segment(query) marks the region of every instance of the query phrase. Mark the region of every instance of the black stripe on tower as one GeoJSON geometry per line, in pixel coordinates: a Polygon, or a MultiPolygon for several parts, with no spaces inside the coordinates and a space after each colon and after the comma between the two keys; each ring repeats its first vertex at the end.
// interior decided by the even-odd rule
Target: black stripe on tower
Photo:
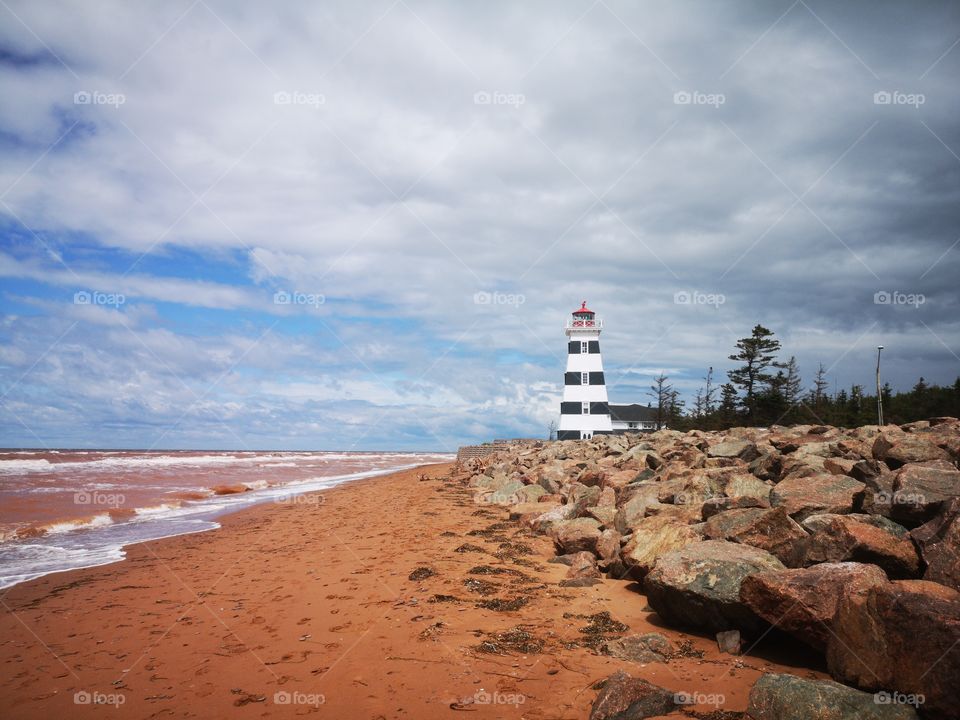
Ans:
{"type": "Polygon", "coordinates": [[[588,346],[588,352],[592,354],[600,354],[599,341],[589,341],[588,346]]]}
{"type": "Polygon", "coordinates": [[[580,430],[562,430],[557,432],[557,440],[580,440],[580,430]]]}
{"type": "Polygon", "coordinates": [[[568,354],[580,354],[580,343],[577,341],[569,341],[568,344],[568,354]]]}
{"type": "Polygon", "coordinates": [[[565,372],[564,377],[564,385],[581,385],[581,373],[577,372],[565,372]]]}
{"type": "Polygon", "coordinates": [[[561,414],[570,415],[578,415],[582,414],[582,402],[561,402],[561,414]]]}
{"type": "Polygon", "coordinates": [[[589,372],[589,385],[605,385],[604,374],[601,370],[596,372],[589,372]]]}
{"type": "MultiPolygon", "coordinates": [[[[590,402],[590,414],[595,415],[606,415],[610,413],[609,408],[609,404],[606,402],[590,402]]],[[[564,403],[561,403],[561,407],[562,407],[564,403]]]]}

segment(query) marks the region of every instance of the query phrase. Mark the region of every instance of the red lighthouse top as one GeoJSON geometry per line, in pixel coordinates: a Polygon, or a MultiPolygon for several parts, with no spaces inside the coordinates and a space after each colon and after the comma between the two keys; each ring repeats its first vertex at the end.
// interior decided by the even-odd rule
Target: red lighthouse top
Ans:
{"type": "Polygon", "coordinates": [[[580,308],[572,313],[574,316],[587,315],[592,316],[596,314],[586,307],[586,302],[584,299],[580,308]]]}

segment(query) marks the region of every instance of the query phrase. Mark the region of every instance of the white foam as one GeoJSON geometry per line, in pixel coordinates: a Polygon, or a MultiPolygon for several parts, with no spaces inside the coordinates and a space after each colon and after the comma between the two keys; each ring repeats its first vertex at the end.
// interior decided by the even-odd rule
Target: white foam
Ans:
{"type": "MultiPolygon", "coordinates": [[[[128,455],[120,457],[102,457],[98,459],[51,463],[46,458],[34,459],[0,460],[0,474],[18,474],[38,472],[61,472],[98,469],[120,471],[131,471],[147,468],[227,466],[227,465],[257,463],[266,467],[290,467],[346,460],[368,463],[392,458],[423,457],[417,453],[352,453],[330,452],[304,453],[267,453],[245,452],[241,453],[222,453],[214,455],[200,455],[172,454],[128,455]]],[[[436,455],[443,458],[448,456],[436,455]]]]}
{"type": "Polygon", "coordinates": [[[59,534],[68,533],[77,530],[87,530],[102,527],[113,524],[113,520],[109,514],[98,514],[91,518],[79,520],[65,521],[52,524],[45,527],[47,534],[59,534]]]}

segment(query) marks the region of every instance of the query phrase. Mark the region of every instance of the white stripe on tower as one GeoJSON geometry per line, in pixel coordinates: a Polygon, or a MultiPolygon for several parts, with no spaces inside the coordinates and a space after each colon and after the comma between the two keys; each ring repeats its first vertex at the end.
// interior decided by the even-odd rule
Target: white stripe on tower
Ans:
{"type": "Polygon", "coordinates": [[[580,309],[574,311],[565,326],[565,333],[568,339],[568,352],[560,422],[558,432],[558,439],[579,439],[592,437],[594,433],[611,433],[612,428],[599,343],[602,323],[593,312],[587,309],[585,300],[580,309]]]}

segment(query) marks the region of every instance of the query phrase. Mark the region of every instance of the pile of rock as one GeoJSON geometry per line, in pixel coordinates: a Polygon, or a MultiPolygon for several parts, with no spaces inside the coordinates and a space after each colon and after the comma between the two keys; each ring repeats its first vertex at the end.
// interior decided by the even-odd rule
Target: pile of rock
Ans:
{"type": "MultiPolygon", "coordinates": [[[[902,426],[867,426],[849,430],[825,426],[799,426],[605,436],[541,445],[522,443],[489,457],[468,462],[477,501],[511,506],[511,517],[553,538],[560,560],[569,565],[569,584],[595,583],[602,574],[639,581],[652,608],[669,624],[716,633],[735,631],[757,638],[773,625],[823,653],[834,679],[865,691],[915,699],[921,715],[960,719],[960,419],[935,418],[902,426]]],[[[836,684],[810,690],[811,681],[770,675],[755,687],[749,712],[753,718],[781,717],[768,708],[797,707],[795,696],[836,697],[842,707],[856,690],[836,684]]],[[[916,717],[913,708],[900,703],[874,702],[875,717],[916,717]]]]}

